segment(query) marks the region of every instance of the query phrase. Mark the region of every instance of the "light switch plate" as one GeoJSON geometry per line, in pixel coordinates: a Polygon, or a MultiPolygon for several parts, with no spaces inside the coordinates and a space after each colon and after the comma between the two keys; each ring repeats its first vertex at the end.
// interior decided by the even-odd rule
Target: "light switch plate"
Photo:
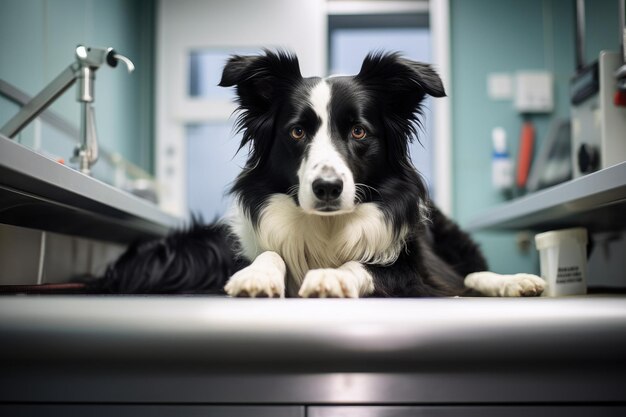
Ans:
{"type": "Polygon", "coordinates": [[[548,113],[554,110],[554,87],[553,76],[551,72],[538,70],[539,71],[520,71],[516,73],[515,92],[515,107],[518,112],[523,113],[548,113]]]}

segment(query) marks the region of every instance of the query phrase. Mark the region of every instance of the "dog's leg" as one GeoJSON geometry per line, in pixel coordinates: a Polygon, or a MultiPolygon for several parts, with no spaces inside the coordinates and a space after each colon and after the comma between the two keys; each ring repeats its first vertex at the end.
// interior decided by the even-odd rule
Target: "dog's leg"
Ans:
{"type": "Polygon", "coordinates": [[[474,240],[453,221],[443,214],[436,206],[432,206],[429,229],[432,234],[432,247],[437,256],[443,260],[449,265],[461,276],[465,276],[469,273],[488,270],[488,265],[479,247],[474,240]]]}
{"type": "Polygon", "coordinates": [[[334,269],[318,269],[310,270],[306,275],[299,292],[299,297],[312,298],[316,297],[325,298],[358,298],[358,297],[371,294],[374,290],[373,277],[362,264],[354,261],[344,263],[341,267],[334,269]]]}
{"type": "Polygon", "coordinates": [[[469,274],[465,279],[465,286],[469,288],[473,289],[486,296],[497,297],[509,297],[538,296],[544,291],[545,281],[536,275],[528,274],[503,275],[491,272],[485,271],[483,272],[477,272],[469,274]]]}
{"type": "Polygon", "coordinates": [[[257,256],[252,264],[236,273],[230,278],[224,289],[228,295],[240,297],[279,297],[283,298],[285,295],[285,281],[286,267],[284,261],[276,252],[266,251],[257,256]]]}

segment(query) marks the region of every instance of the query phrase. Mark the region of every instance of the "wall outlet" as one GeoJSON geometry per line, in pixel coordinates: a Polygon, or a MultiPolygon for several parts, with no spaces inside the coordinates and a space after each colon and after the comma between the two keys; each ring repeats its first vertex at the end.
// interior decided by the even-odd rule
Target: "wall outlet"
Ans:
{"type": "Polygon", "coordinates": [[[548,113],[553,111],[554,107],[554,83],[552,73],[547,71],[520,71],[516,73],[515,92],[515,100],[514,104],[517,111],[521,113],[548,113]]]}

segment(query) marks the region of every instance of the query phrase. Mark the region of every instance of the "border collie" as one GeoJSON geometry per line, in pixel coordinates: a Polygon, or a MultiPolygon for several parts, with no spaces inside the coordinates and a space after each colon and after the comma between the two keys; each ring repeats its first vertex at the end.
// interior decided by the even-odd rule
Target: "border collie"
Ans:
{"type": "Polygon", "coordinates": [[[431,66],[406,59],[395,53],[374,53],[366,56],[358,75],[326,78],[302,78],[296,56],[282,51],[266,51],[258,56],[232,56],[225,66],[220,86],[235,87],[239,103],[237,125],[243,134],[240,148],[250,148],[246,165],[233,184],[234,207],[225,220],[208,226],[195,222],[188,230],[175,232],[163,239],[132,246],[117,262],[110,266],[100,284],[102,289],[117,293],[178,293],[224,291],[231,296],[272,297],[456,296],[461,295],[516,296],[539,295],[545,283],[538,276],[523,274],[503,276],[487,272],[487,265],[477,245],[429,201],[426,185],[410,161],[408,144],[418,133],[424,96],[445,97],[442,82],[431,66]]]}

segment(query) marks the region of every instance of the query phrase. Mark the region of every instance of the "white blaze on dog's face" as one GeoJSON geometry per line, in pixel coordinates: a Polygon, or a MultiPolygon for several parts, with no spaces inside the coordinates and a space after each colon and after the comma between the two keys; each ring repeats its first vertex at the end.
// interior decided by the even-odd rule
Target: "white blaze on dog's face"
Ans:
{"type": "Polygon", "coordinates": [[[301,208],[306,212],[321,215],[332,215],[345,213],[353,211],[355,207],[355,183],[353,174],[338,149],[334,146],[331,134],[330,105],[331,97],[331,87],[325,80],[321,80],[312,90],[310,94],[310,103],[320,121],[319,129],[315,133],[306,149],[305,154],[297,173],[299,182],[298,199],[301,208]]]}

